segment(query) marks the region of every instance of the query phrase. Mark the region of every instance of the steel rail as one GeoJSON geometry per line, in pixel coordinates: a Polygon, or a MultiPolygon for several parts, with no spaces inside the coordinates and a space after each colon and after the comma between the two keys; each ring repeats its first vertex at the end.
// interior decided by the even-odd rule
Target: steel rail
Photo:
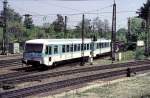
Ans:
{"type": "Polygon", "coordinates": [[[23,64],[21,63],[21,59],[11,59],[7,60],[0,60],[0,68],[6,68],[4,67],[15,66],[23,64]]]}
{"type": "Polygon", "coordinates": [[[49,71],[43,72],[35,72],[37,73],[29,72],[16,72],[13,74],[10,73],[7,75],[8,74],[0,76],[0,83],[11,83],[16,84],[26,82],[39,80],[48,78],[53,77],[61,76],[63,75],[67,75],[79,73],[85,72],[96,71],[108,69],[118,68],[131,67],[136,66],[140,66],[141,64],[141,66],[146,64],[150,64],[150,61],[142,61],[138,62],[131,62],[127,63],[115,64],[109,65],[97,66],[84,68],[69,70],[61,71],[57,72],[53,72],[53,73],[49,71]]]}
{"type": "MultiPolygon", "coordinates": [[[[48,92],[56,91],[56,90],[67,87],[80,85],[86,83],[91,82],[95,80],[106,78],[117,76],[126,75],[127,72],[126,69],[121,70],[113,71],[112,71],[104,73],[97,74],[81,77],[69,79],[67,80],[59,81],[51,83],[44,84],[31,87],[29,87],[25,88],[12,91],[8,91],[6,92],[0,93],[0,97],[3,98],[18,98],[22,97],[29,96],[41,93],[48,92]]],[[[132,70],[138,72],[148,70],[150,70],[150,66],[148,65],[149,66],[145,66],[134,68],[132,68],[132,70]]]]}

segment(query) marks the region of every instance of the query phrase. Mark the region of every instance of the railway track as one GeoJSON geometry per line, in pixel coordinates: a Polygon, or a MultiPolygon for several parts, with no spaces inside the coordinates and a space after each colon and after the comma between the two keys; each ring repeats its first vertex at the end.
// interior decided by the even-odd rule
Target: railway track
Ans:
{"type": "Polygon", "coordinates": [[[0,60],[0,68],[3,68],[11,66],[17,66],[22,64],[21,61],[21,59],[19,58],[15,59],[11,59],[5,60],[0,60]]]}
{"type": "Polygon", "coordinates": [[[97,66],[84,68],[69,70],[61,71],[57,72],[53,72],[53,73],[49,71],[41,72],[36,71],[32,72],[19,72],[11,73],[4,75],[0,76],[0,83],[11,83],[16,84],[26,82],[39,80],[48,78],[53,77],[55,77],[65,75],[80,73],[94,71],[98,71],[107,69],[120,68],[124,68],[137,66],[141,66],[146,64],[150,64],[150,61],[140,61],[136,62],[131,62],[127,63],[115,64],[109,65],[97,66]]]}
{"type": "MultiPolygon", "coordinates": [[[[118,76],[126,75],[127,72],[126,69],[119,69],[121,70],[106,72],[102,73],[94,74],[87,76],[79,77],[65,80],[49,83],[35,86],[31,87],[29,87],[25,88],[12,91],[8,91],[6,92],[0,93],[0,97],[3,98],[17,98],[33,95],[45,92],[52,92],[56,90],[61,89],[66,87],[75,86],[87,83],[87,82],[91,82],[95,80],[107,78],[111,77],[118,76]]],[[[137,72],[148,70],[150,70],[150,65],[146,65],[146,66],[137,67],[130,69],[137,72]]]]}
{"type": "Polygon", "coordinates": [[[26,68],[26,70],[21,71],[23,70],[11,73],[5,74],[0,75],[0,81],[6,79],[12,78],[16,77],[23,76],[31,74],[38,72],[40,72],[34,68],[30,67],[29,68],[28,67],[23,68],[25,69],[26,68]],[[28,68],[29,70],[27,70],[28,68]]]}
{"type": "Polygon", "coordinates": [[[0,55],[0,58],[5,58],[12,57],[21,56],[23,54],[12,54],[10,55],[0,55]]]}

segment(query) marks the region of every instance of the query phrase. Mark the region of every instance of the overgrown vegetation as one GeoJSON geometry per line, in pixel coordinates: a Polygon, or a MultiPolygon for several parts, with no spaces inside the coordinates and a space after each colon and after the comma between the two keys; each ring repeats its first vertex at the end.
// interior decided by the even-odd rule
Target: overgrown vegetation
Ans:
{"type": "Polygon", "coordinates": [[[146,75],[138,76],[128,79],[130,80],[118,81],[117,82],[110,84],[112,83],[108,83],[107,84],[105,80],[104,85],[92,88],[87,90],[83,92],[78,92],[77,90],[72,94],[66,94],[66,96],[60,97],[56,97],[59,98],[149,98],[150,90],[149,92],[150,87],[150,83],[149,85],[150,79],[150,74],[146,75]]]}
{"type": "Polygon", "coordinates": [[[126,51],[128,52],[123,52],[122,55],[122,61],[126,61],[133,60],[135,57],[135,52],[133,51],[126,51]]]}
{"type": "Polygon", "coordinates": [[[137,48],[135,54],[135,59],[140,60],[144,59],[145,57],[144,53],[144,49],[142,48],[137,48]]]}
{"type": "MultiPolygon", "coordinates": [[[[66,32],[64,32],[64,18],[61,14],[57,14],[56,16],[56,20],[55,20],[51,23],[44,23],[43,26],[36,26],[33,21],[31,16],[28,14],[24,15],[27,16],[23,21],[23,16],[22,16],[18,13],[13,10],[14,9],[8,8],[7,13],[8,16],[9,14],[7,25],[8,23],[7,33],[8,39],[9,37],[9,42],[23,42],[26,40],[38,38],[81,38],[82,21],[78,23],[76,27],[74,28],[67,28],[66,32]]],[[[110,38],[111,34],[110,27],[107,19],[103,21],[97,17],[92,21],[88,19],[85,19],[85,36],[86,38],[90,38],[94,35],[100,38],[101,37],[106,38],[110,38]]],[[[0,36],[3,32],[2,31],[2,28],[0,28],[0,36]]],[[[3,11],[1,11],[1,16],[3,16],[3,11]]],[[[0,21],[2,20],[1,18],[0,21]]],[[[1,37],[2,39],[2,36],[1,37]]]]}
{"type": "MultiPolygon", "coordinates": [[[[64,18],[61,14],[57,14],[56,16],[56,20],[55,20],[51,23],[44,23],[43,26],[36,26],[33,21],[31,16],[27,17],[23,20],[23,16],[22,16],[14,10],[10,8],[8,8],[7,15],[9,16],[8,19],[8,35],[7,33],[10,42],[22,42],[26,40],[37,38],[81,38],[81,35],[82,21],[79,22],[75,28],[67,28],[66,32],[64,32],[64,18]],[[31,28],[29,29],[26,28],[31,25],[31,28]]],[[[95,35],[98,38],[105,38],[110,39],[111,37],[111,24],[107,21],[109,20],[102,20],[98,17],[97,17],[92,20],[86,18],[85,21],[85,36],[86,38],[90,38],[95,35]]],[[[143,39],[144,37],[142,30],[143,29],[140,29],[141,24],[141,20],[137,18],[132,18],[131,23],[131,29],[132,33],[138,36],[138,39],[143,39]]],[[[117,31],[117,40],[127,42],[126,36],[127,32],[128,31],[124,28],[122,28],[117,31]]],[[[0,35],[2,35],[2,29],[1,27],[0,30],[0,35]]],[[[3,16],[3,11],[1,11],[1,16],[3,16]]],[[[2,36],[0,38],[1,39],[2,36]]]]}

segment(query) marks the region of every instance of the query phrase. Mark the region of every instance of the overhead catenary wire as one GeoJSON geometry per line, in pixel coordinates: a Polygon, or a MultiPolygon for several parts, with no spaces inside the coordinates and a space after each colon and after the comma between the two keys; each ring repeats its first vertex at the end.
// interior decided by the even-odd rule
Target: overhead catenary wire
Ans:
{"type": "MultiPolygon", "coordinates": [[[[111,5],[113,4],[109,5],[108,5],[99,9],[95,10],[87,11],[83,11],[76,9],[68,7],[55,4],[49,3],[46,4],[52,4],[50,5],[56,6],[62,8],[64,8],[70,10],[78,11],[80,13],[60,13],[61,15],[68,16],[80,15],[85,14],[85,15],[92,14],[97,14],[95,15],[100,14],[106,14],[109,13],[107,14],[112,13],[111,11],[105,12],[96,12],[98,11],[102,11],[100,10],[106,9],[113,6],[111,5]]],[[[46,17],[56,15],[59,13],[52,13],[46,14],[42,14],[35,12],[31,11],[18,7],[14,6],[17,8],[18,8],[18,10],[24,11],[31,14],[33,17],[44,17],[42,16],[46,17]]],[[[138,11],[118,11],[116,12],[117,14],[122,13],[135,13],[138,11]]]]}
{"type": "MultiPolygon", "coordinates": [[[[70,13],[72,14],[66,13],[60,13],[62,15],[66,15],[70,16],[75,15],[80,15],[85,13],[86,14],[91,13],[89,12],[94,12],[102,10],[108,8],[112,6],[112,4],[101,8],[96,10],[87,11],[83,11],[76,9],[68,7],[55,4],[49,3],[45,3],[48,4],[52,4],[50,5],[54,6],[67,9],[69,10],[73,10],[78,12],[80,13],[70,13]]],[[[42,14],[35,12],[24,9],[16,6],[14,7],[19,9],[18,10],[27,12],[28,13],[32,14],[32,16],[42,16],[40,17],[45,16],[49,16],[56,15],[59,13],[52,13],[43,15],[45,14],[42,14]]]]}
{"type": "MultiPolygon", "coordinates": [[[[61,13],[59,14],[66,16],[64,15],[71,16],[80,15],[84,14],[88,15],[89,14],[111,14],[113,12],[109,11],[108,12],[104,12],[94,13],[69,13],[71,14],[67,13],[61,13]]],[[[35,16],[40,17],[46,16],[44,17],[49,16],[53,16],[58,14],[58,13],[44,14],[32,14],[31,12],[32,16],[33,16],[37,17],[35,16]]],[[[136,13],[138,11],[117,11],[116,13],[118,14],[123,13],[136,13]]]]}
{"type": "MultiPolygon", "coordinates": [[[[97,9],[88,11],[83,11],[76,9],[68,7],[66,7],[61,5],[49,3],[47,4],[53,4],[51,5],[56,6],[61,8],[65,8],[65,9],[77,11],[77,13],[59,13],[63,16],[69,16],[67,17],[73,16],[77,16],[77,15],[81,16],[83,14],[88,15],[86,16],[90,15],[88,16],[92,15],[96,15],[100,14],[101,16],[105,14],[112,14],[112,11],[101,11],[104,9],[111,8],[112,6],[112,4],[106,6],[98,9],[96,10],[97,9]]],[[[39,17],[39,20],[41,16],[42,17],[42,21],[46,21],[50,22],[48,19],[51,17],[55,16],[55,18],[57,14],[60,14],[58,13],[53,13],[45,14],[41,14],[37,12],[31,11],[28,9],[15,6],[15,9],[16,8],[21,11],[25,11],[23,12],[28,13],[32,15],[32,17],[36,18],[37,16],[37,20],[39,17]]],[[[126,10],[124,11],[117,11],[116,14],[131,13],[135,13],[138,11],[134,11],[126,10]]],[[[14,8],[14,7],[10,6],[13,8],[14,8]]],[[[75,24],[75,21],[74,22],[75,24]]]]}
{"type": "MultiPolygon", "coordinates": [[[[50,4],[50,5],[58,7],[63,8],[70,10],[78,11],[80,13],[60,13],[60,14],[65,16],[66,15],[71,16],[75,15],[90,14],[105,14],[109,13],[107,14],[112,13],[111,11],[109,12],[110,11],[106,12],[98,12],[104,9],[106,9],[110,7],[112,7],[113,4],[111,4],[96,10],[95,8],[95,10],[87,11],[81,11],[81,10],[68,7],[60,5],[59,5],[52,3],[48,3],[50,2],[44,4],[50,4]]],[[[33,15],[31,16],[38,17],[36,16],[40,17],[41,15],[41,17],[46,16],[44,17],[49,16],[57,15],[59,13],[52,13],[46,14],[42,14],[35,12],[24,9],[16,6],[14,7],[18,8],[18,10],[24,11],[31,14],[33,15]]],[[[135,13],[139,11],[117,11],[116,13],[118,14],[121,13],[134,13],[135,12],[135,13]]],[[[2,1],[4,0],[0,0],[2,1]]]]}
{"type": "Polygon", "coordinates": [[[113,6],[113,4],[106,6],[99,9],[97,9],[89,11],[85,11],[85,13],[94,12],[98,12],[105,9],[109,8],[113,6]]]}

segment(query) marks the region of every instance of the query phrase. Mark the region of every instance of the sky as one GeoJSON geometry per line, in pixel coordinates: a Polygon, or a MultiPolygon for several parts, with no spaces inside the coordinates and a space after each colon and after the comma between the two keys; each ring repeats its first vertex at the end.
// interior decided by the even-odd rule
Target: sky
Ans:
{"type": "MultiPolygon", "coordinates": [[[[82,13],[87,13],[89,14],[85,14],[85,18],[87,18],[93,20],[93,18],[98,17],[102,20],[107,19],[111,25],[112,17],[112,5],[114,1],[115,0],[8,0],[8,3],[9,7],[13,8],[16,12],[18,12],[22,15],[27,14],[31,14],[36,25],[41,25],[44,23],[50,22],[51,23],[56,19],[56,15],[58,14],[62,14],[64,16],[68,16],[68,27],[75,27],[80,20],[81,22],[82,17],[82,13]]],[[[145,0],[116,0],[117,10],[117,29],[122,28],[127,28],[127,20],[130,16],[131,17],[137,16],[136,11],[147,1],[145,0]]],[[[2,1],[4,0],[0,0],[0,10],[2,10],[2,6],[3,8],[2,1]]]]}

